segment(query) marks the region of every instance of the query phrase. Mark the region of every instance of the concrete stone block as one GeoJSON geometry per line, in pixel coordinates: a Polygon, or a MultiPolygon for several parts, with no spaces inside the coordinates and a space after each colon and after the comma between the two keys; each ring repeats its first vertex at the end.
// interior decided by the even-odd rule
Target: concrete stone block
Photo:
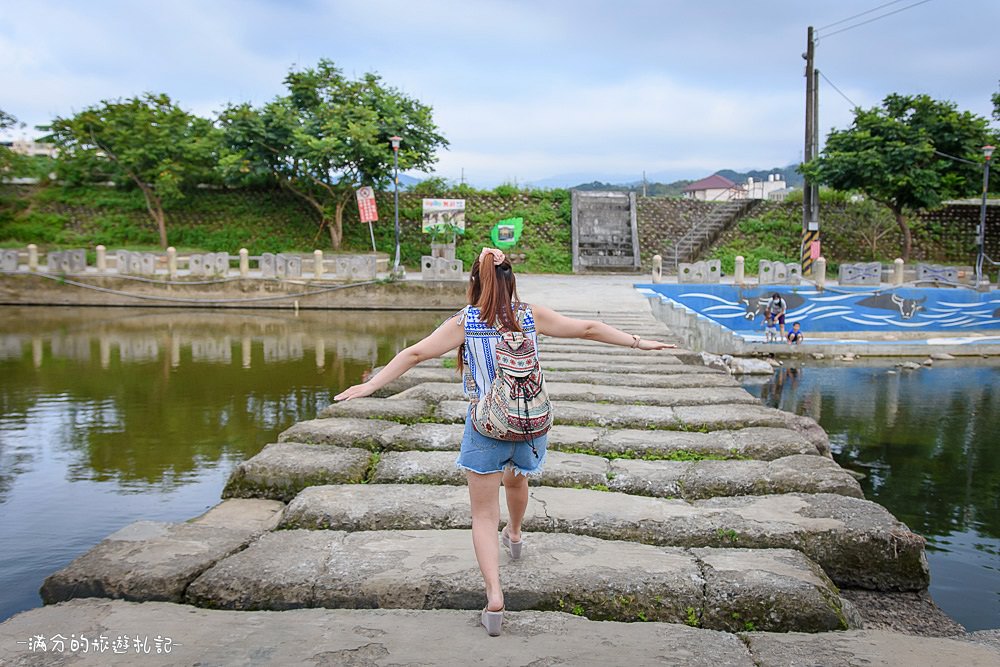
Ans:
{"type": "MultiPolygon", "coordinates": [[[[758,404],[759,400],[741,387],[713,387],[675,388],[670,391],[651,391],[646,388],[627,386],[605,386],[596,384],[552,382],[546,381],[549,398],[555,400],[597,402],[619,404],[638,404],[664,406],[681,405],[695,405],[721,403],[740,404],[758,404]]],[[[418,399],[434,403],[446,400],[463,400],[462,388],[454,382],[424,382],[394,395],[394,399],[418,399]]]]}
{"type": "Polygon", "coordinates": [[[213,269],[213,273],[218,276],[225,276],[229,273],[230,265],[230,257],[228,252],[218,252],[214,254],[213,269]]]}
{"type": "Polygon", "coordinates": [[[18,267],[18,261],[19,254],[17,250],[0,250],[0,271],[17,271],[18,267]]]}
{"type": "Polygon", "coordinates": [[[119,274],[126,275],[129,273],[128,267],[129,257],[129,251],[123,250],[117,250],[115,253],[115,262],[116,270],[119,274]]]}
{"type": "Polygon", "coordinates": [[[878,262],[869,262],[865,263],[847,263],[841,264],[839,268],[838,279],[839,284],[844,285],[871,285],[878,286],[881,282],[881,264],[878,262]]]}
{"type": "Polygon", "coordinates": [[[107,597],[131,600],[157,600],[180,602],[189,583],[219,560],[243,547],[254,536],[252,531],[191,523],[173,524],[141,520],[114,533],[64,568],[46,579],[40,591],[43,601],[48,604],[79,597],[107,597]]]}
{"type": "MultiPolygon", "coordinates": [[[[169,655],[144,656],[164,664],[243,665],[395,665],[399,667],[470,664],[470,656],[484,655],[484,635],[475,610],[350,609],[291,609],[277,613],[270,611],[224,611],[163,602],[138,603],[115,600],[77,600],[27,611],[0,625],[0,664],[63,665],[125,665],[138,662],[136,654],[116,656],[91,650],[90,654],[29,653],[25,646],[15,643],[36,636],[50,637],[56,628],[86,629],[88,636],[146,636],[157,633],[174,638],[181,646],[173,646],[169,655]]],[[[503,625],[502,651],[483,656],[482,664],[537,665],[618,665],[626,655],[630,664],[678,667],[754,667],[754,662],[738,635],[672,623],[618,623],[589,620],[566,612],[507,611],[503,625]]],[[[913,655],[934,656],[944,642],[963,650],[949,653],[942,663],[976,667],[993,664],[981,659],[986,649],[961,641],[898,636],[897,643],[921,640],[913,655]]],[[[837,632],[837,656],[854,646],[875,651],[863,637],[841,642],[837,632]]],[[[807,651],[806,656],[833,654],[807,651]]],[[[754,640],[769,636],[758,632],[754,640]]],[[[910,659],[907,664],[922,666],[910,659]]]]}
{"type": "Polygon", "coordinates": [[[765,260],[760,260],[758,267],[758,280],[760,285],[781,284],[800,284],[802,271],[801,264],[795,263],[772,262],[765,260]]]}
{"type": "Polygon", "coordinates": [[[948,282],[957,283],[959,271],[957,267],[922,263],[918,263],[916,269],[916,276],[918,281],[927,281],[948,282]]]}
{"type": "Polygon", "coordinates": [[[693,263],[680,263],[678,269],[678,282],[683,283],[718,283],[721,276],[721,264],[720,260],[706,260],[693,263]]]}
{"type": "Polygon", "coordinates": [[[690,550],[699,559],[706,582],[706,597],[701,619],[701,626],[733,632],[748,631],[770,631],[793,628],[797,631],[814,632],[848,629],[849,623],[842,609],[843,604],[834,585],[819,566],[799,552],[791,549],[727,549],[701,548],[690,550]]]}
{"type": "Polygon", "coordinates": [[[86,250],[67,250],[65,251],[49,252],[47,256],[47,266],[50,273],[72,274],[85,272],[86,268],[86,250]]]}
{"type": "Polygon", "coordinates": [[[280,253],[276,257],[276,273],[278,277],[293,278],[298,278],[302,276],[302,261],[300,256],[288,254],[280,253]]]}
{"type": "Polygon", "coordinates": [[[261,253],[259,261],[259,268],[263,278],[274,278],[277,276],[276,272],[275,255],[271,253],[261,253]]]}
{"type": "Polygon", "coordinates": [[[156,269],[156,262],[157,258],[155,254],[151,253],[139,253],[139,275],[150,276],[155,275],[156,269]]]}
{"type": "Polygon", "coordinates": [[[373,255],[335,255],[334,260],[335,273],[338,279],[353,282],[375,280],[377,276],[377,257],[373,255]]]}
{"type": "MultiPolygon", "coordinates": [[[[786,494],[713,498],[691,502],[584,489],[533,487],[523,527],[527,533],[564,532],[607,539],[667,546],[698,547],[780,548],[799,550],[820,566],[837,585],[878,590],[924,590],[930,581],[922,537],[911,532],[882,507],[866,500],[833,494],[786,494]]],[[[313,486],[302,491],[287,507],[281,527],[344,530],[416,530],[469,528],[468,490],[460,486],[380,485],[313,486]]]]}
{"type": "Polygon", "coordinates": [[[289,502],[298,492],[309,486],[342,483],[359,483],[363,481],[370,465],[372,453],[366,449],[286,442],[269,444],[255,456],[239,464],[232,472],[222,494],[222,498],[264,498],[289,502]]]}
{"type": "Polygon", "coordinates": [[[462,280],[464,266],[462,261],[457,259],[451,260],[443,258],[430,256],[422,256],[421,261],[421,265],[422,269],[421,273],[424,280],[462,280]]]}

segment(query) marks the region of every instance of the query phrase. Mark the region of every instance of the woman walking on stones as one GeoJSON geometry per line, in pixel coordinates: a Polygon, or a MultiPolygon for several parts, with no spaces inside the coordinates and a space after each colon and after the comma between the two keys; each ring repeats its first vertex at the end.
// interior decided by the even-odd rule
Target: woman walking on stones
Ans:
{"type": "MultiPolygon", "coordinates": [[[[504,331],[520,331],[537,346],[537,333],[552,337],[585,339],[647,351],[675,347],[669,344],[643,339],[600,322],[565,317],[550,308],[523,303],[517,294],[515,277],[510,263],[501,250],[485,248],[471,270],[467,296],[468,306],[451,317],[429,336],[400,352],[376,375],[366,382],[346,389],[334,398],[338,401],[367,396],[396,379],[421,362],[459,349],[458,370],[466,369],[465,389],[468,397],[486,396],[495,377],[493,370],[494,349],[504,331]]],[[[482,614],[482,622],[491,636],[500,635],[504,598],[499,575],[499,485],[504,486],[509,519],[500,539],[514,560],[521,557],[526,542],[520,533],[528,502],[528,476],[541,474],[546,454],[547,434],[536,437],[530,442],[513,442],[491,438],[478,433],[467,416],[457,465],[466,471],[470,496],[474,550],[485,584],[487,605],[482,614]]]]}

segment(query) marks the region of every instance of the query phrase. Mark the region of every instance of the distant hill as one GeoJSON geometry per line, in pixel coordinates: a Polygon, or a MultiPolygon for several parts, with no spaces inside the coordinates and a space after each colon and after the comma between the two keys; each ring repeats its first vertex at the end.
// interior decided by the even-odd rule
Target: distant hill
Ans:
{"type": "MultiPolygon", "coordinates": [[[[745,183],[748,177],[752,177],[755,181],[766,180],[770,174],[781,174],[789,187],[801,187],[803,183],[803,177],[796,172],[796,165],[790,165],[786,167],[767,170],[752,170],[745,172],[739,172],[729,169],[720,170],[715,173],[725,177],[736,183],[745,183]]],[[[625,183],[611,183],[599,181],[594,181],[578,184],[570,189],[589,191],[603,191],[642,192],[643,184],[641,180],[625,183]]],[[[702,177],[698,179],[680,179],[668,183],[654,182],[646,182],[646,192],[648,196],[680,196],[683,192],[684,188],[702,177]]],[[[704,177],[711,175],[707,173],[704,177]]]]}
{"type": "Polygon", "coordinates": [[[726,169],[714,172],[737,183],[745,183],[748,177],[752,177],[756,181],[766,180],[770,174],[781,174],[789,187],[802,187],[804,180],[801,174],[796,171],[797,165],[790,165],[782,168],[776,168],[768,170],[752,170],[745,172],[739,172],[732,170],[726,169]]]}

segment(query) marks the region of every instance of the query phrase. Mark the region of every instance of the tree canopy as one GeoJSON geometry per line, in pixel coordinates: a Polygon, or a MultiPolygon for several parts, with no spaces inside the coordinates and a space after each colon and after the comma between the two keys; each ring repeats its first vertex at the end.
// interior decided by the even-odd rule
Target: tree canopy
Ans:
{"type": "Polygon", "coordinates": [[[366,184],[381,188],[392,182],[393,156],[389,137],[402,136],[398,158],[400,170],[428,170],[436,160],[435,151],[448,145],[433,121],[431,108],[387,85],[376,74],[368,73],[355,80],[346,77],[330,60],[320,60],[316,67],[290,72],[283,81],[289,92],[258,108],[246,103],[228,106],[220,115],[227,151],[221,162],[225,174],[235,181],[268,178],[307,202],[317,215],[321,230],[327,227],[334,250],[341,246],[343,209],[351,200],[355,187],[366,184]]]}
{"type": "Polygon", "coordinates": [[[934,208],[947,199],[974,195],[980,190],[982,177],[982,146],[990,140],[989,120],[968,112],[959,111],[954,103],[935,100],[926,95],[908,96],[892,94],[885,98],[880,106],[869,109],[855,108],[853,124],[848,129],[830,131],[822,155],[802,166],[803,173],[811,180],[842,190],[860,191],[873,200],[884,204],[892,210],[903,238],[902,257],[908,261],[911,251],[911,234],[906,218],[909,213],[934,208]]]}
{"type": "MultiPolygon", "coordinates": [[[[5,172],[12,168],[15,161],[16,157],[12,150],[5,146],[0,146],[0,172],[5,172]]],[[[17,118],[0,108],[0,132],[19,125],[17,118]]]]}
{"type": "Polygon", "coordinates": [[[218,156],[218,132],[211,121],[186,112],[164,94],[147,93],[141,96],[123,100],[104,101],[67,118],[56,117],[48,128],[50,133],[46,140],[53,142],[58,149],[57,174],[70,184],[109,180],[119,184],[132,184],[141,190],[151,217],[158,227],[161,244],[165,249],[168,245],[164,206],[182,197],[185,190],[212,179],[218,156]]]}

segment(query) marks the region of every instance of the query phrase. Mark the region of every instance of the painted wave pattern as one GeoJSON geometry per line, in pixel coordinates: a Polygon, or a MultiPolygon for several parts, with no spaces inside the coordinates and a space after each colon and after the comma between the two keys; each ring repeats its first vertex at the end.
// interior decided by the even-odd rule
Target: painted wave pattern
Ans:
{"type": "MultiPolygon", "coordinates": [[[[788,303],[786,326],[799,322],[804,330],[844,331],[857,330],[937,330],[994,329],[1000,326],[1000,296],[986,295],[977,301],[963,302],[954,300],[955,290],[907,290],[906,294],[922,296],[905,297],[892,292],[855,292],[834,294],[812,290],[780,291],[788,303]]],[[[656,293],[754,340],[763,333],[763,305],[758,306],[758,301],[766,301],[769,291],[741,291],[733,286],[722,295],[716,291],[683,291],[670,295],[655,289],[656,293]]]]}

